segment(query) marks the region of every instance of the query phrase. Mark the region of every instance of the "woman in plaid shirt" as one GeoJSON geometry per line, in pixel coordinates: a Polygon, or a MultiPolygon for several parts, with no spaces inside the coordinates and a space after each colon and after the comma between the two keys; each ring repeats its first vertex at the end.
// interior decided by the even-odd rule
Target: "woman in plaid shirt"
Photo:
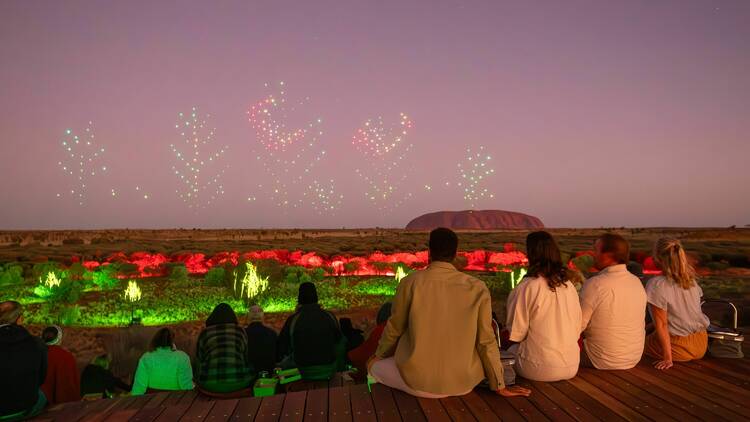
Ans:
{"type": "Polygon", "coordinates": [[[250,387],[254,377],[254,371],[248,359],[247,349],[248,343],[245,331],[239,326],[237,316],[229,305],[225,303],[218,304],[206,321],[206,327],[199,335],[197,345],[197,383],[204,390],[216,393],[228,393],[238,391],[250,387]]]}

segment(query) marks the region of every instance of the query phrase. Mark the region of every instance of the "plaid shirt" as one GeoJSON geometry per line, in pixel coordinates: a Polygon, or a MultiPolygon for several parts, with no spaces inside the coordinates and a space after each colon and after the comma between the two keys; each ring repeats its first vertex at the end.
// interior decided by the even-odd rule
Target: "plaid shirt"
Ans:
{"type": "Polygon", "coordinates": [[[248,361],[247,354],[248,343],[245,331],[238,324],[220,324],[207,327],[200,333],[197,345],[197,378],[199,385],[207,382],[216,383],[226,382],[230,383],[249,382],[253,379],[251,365],[248,361]]]}

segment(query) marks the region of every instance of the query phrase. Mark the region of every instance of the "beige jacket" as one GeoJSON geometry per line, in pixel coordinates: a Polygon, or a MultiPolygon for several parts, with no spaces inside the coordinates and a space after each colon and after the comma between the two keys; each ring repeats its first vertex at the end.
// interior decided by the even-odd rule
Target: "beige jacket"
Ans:
{"type": "Polygon", "coordinates": [[[482,281],[458,271],[450,263],[435,261],[424,270],[414,272],[401,281],[394,299],[392,313],[380,340],[376,355],[381,358],[394,356],[400,373],[407,385],[413,389],[434,394],[457,395],[467,393],[486,377],[491,389],[504,388],[502,367],[499,350],[491,325],[491,299],[488,289],[482,281]]]}

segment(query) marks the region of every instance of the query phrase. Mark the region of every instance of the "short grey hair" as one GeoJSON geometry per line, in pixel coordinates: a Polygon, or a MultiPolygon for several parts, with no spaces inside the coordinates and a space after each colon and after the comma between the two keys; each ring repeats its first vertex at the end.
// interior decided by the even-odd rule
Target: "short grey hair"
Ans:
{"type": "Polygon", "coordinates": [[[15,301],[7,301],[0,303],[0,325],[15,324],[22,315],[22,306],[19,302],[15,301]]]}

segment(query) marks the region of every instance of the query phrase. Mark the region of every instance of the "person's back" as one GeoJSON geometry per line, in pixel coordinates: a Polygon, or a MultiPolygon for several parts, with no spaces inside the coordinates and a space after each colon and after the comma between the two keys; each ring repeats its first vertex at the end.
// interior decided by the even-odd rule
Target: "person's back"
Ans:
{"type": "Polygon", "coordinates": [[[266,326],[259,320],[248,325],[245,329],[248,341],[248,358],[253,367],[256,372],[265,371],[269,372],[273,371],[276,361],[276,355],[277,333],[272,329],[266,326]]]}
{"type": "MultiPolygon", "coordinates": [[[[411,302],[410,310],[401,309],[399,300],[394,301],[393,318],[404,318],[406,331],[400,338],[396,347],[395,356],[400,371],[407,384],[416,390],[435,394],[458,395],[471,391],[485,376],[477,345],[480,337],[478,330],[479,313],[482,306],[490,307],[490,294],[482,281],[458,271],[449,263],[436,261],[430,264],[427,269],[414,272],[402,280],[398,288],[411,302]]],[[[381,347],[392,344],[389,340],[392,335],[388,327],[381,338],[381,347]]],[[[493,335],[489,344],[494,349],[499,364],[499,351],[493,335]]],[[[491,324],[488,316],[486,324],[491,324]]],[[[500,370],[499,379],[503,378],[500,370]]]]}
{"type": "Polygon", "coordinates": [[[249,387],[254,377],[254,371],[248,360],[248,342],[246,333],[238,324],[237,316],[228,304],[222,303],[217,306],[207,320],[205,329],[200,333],[197,343],[196,357],[197,361],[197,382],[200,388],[215,393],[228,393],[238,391],[249,387]]]}
{"type": "Polygon", "coordinates": [[[40,392],[40,388],[46,376],[47,364],[47,351],[45,346],[39,338],[33,336],[23,327],[16,323],[20,318],[20,305],[16,302],[3,302],[0,306],[0,416],[30,411],[39,405],[39,411],[46,401],[40,392]]]}
{"type": "Polygon", "coordinates": [[[336,347],[342,336],[338,328],[335,316],[323,309],[317,303],[301,305],[297,313],[289,318],[289,334],[291,338],[295,364],[301,367],[305,367],[330,364],[337,360],[336,347]]]}
{"type": "Polygon", "coordinates": [[[519,342],[516,358],[516,364],[519,374],[525,378],[540,381],[555,381],[569,379],[575,376],[579,366],[580,350],[578,344],[581,322],[581,310],[577,292],[571,281],[565,281],[563,285],[556,287],[554,291],[549,288],[547,280],[543,277],[526,277],[511,293],[508,299],[508,315],[511,341],[519,342]]]}
{"type": "Polygon", "coordinates": [[[172,391],[177,390],[189,390],[193,388],[192,377],[192,370],[190,364],[190,358],[185,352],[167,347],[161,347],[143,354],[138,363],[131,393],[133,395],[138,395],[143,394],[148,390],[172,391]]]}
{"type": "Polygon", "coordinates": [[[48,356],[48,366],[46,378],[42,388],[49,403],[53,404],[77,401],[81,399],[79,377],[75,357],[67,350],[57,345],[47,346],[48,356]]]}
{"type": "Polygon", "coordinates": [[[588,357],[596,369],[630,369],[640,361],[644,347],[645,329],[646,293],[639,278],[628,272],[624,264],[609,266],[585,282],[581,292],[581,304],[584,314],[584,347],[588,357]]]}
{"type": "Polygon", "coordinates": [[[93,395],[99,395],[104,398],[111,396],[117,389],[124,391],[130,391],[132,387],[118,378],[109,370],[110,360],[108,355],[100,355],[84,368],[81,375],[80,386],[80,391],[82,396],[93,395]]]}
{"type": "Polygon", "coordinates": [[[174,345],[173,334],[168,328],[162,328],[155,333],[150,345],[150,351],[143,354],[139,360],[135,375],[131,392],[132,395],[140,395],[146,393],[149,389],[166,391],[181,390],[189,390],[193,388],[192,369],[189,356],[185,353],[176,349],[174,345]]]}

